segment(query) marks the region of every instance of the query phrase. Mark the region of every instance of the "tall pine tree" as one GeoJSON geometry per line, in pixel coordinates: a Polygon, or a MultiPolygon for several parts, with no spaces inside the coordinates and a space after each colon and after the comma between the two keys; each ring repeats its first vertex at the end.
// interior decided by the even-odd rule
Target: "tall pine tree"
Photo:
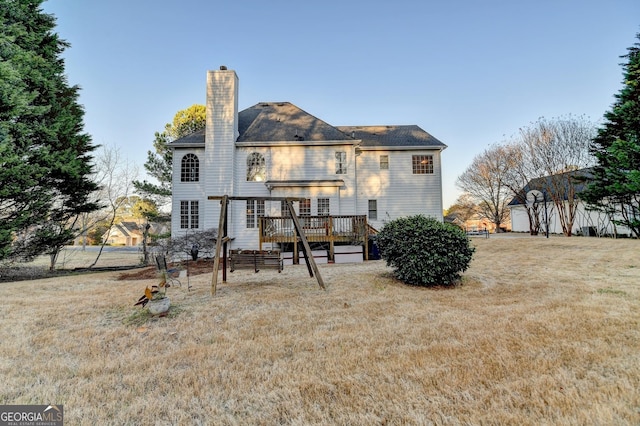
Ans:
{"type": "MultiPolygon", "coordinates": [[[[623,57],[627,61],[622,64],[624,77],[623,86],[619,93],[615,95],[615,101],[611,110],[604,114],[605,121],[591,145],[591,150],[598,162],[594,170],[594,179],[582,195],[587,202],[610,215],[615,224],[627,226],[635,237],[640,237],[640,42],[636,42],[623,57]]],[[[640,32],[635,36],[640,41],[640,32]]]]}
{"type": "Polygon", "coordinates": [[[89,135],[83,132],[83,109],[78,103],[78,86],[68,86],[61,54],[68,45],[54,33],[55,18],[43,12],[41,6],[43,0],[0,0],[0,260],[14,259],[23,260],[45,253],[55,256],[62,245],[69,243],[76,234],[74,222],[78,215],[99,208],[88,198],[98,187],[90,178],[93,170],[91,153],[95,150],[89,135]]]}

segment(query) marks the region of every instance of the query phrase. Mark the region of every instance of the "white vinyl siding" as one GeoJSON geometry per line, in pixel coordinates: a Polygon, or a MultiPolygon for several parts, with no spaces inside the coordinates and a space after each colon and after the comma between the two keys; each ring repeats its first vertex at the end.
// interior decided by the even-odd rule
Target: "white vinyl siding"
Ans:
{"type": "Polygon", "coordinates": [[[204,188],[206,176],[206,170],[203,166],[204,149],[200,148],[194,148],[192,149],[176,149],[173,154],[172,185],[172,190],[173,194],[171,207],[172,211],[171,220],[171,228],[173,236],[179,236],[183,235],[191,229],[196,229],[192,227],[192,221],[187,218],[186,225],[181,216],[181,206],[183,201],[197,201],[198,205],[198,219],[193,225],[197,225],[197,229],[207,229],[214,227],[206,225],[206,219],[208,215],[205,211],[209,203],[205,202],[204,188]],[[191,166],[184,170],[185,174],[183,175],[183,164],[191,166]],[[197,164],[197,170],[190,167],[197,164]],[[184,175],[186,181],[182,181],[184,175]],[[198,159],[197,163],[193,160],[198,159]]]}
{"type": "Polygon", "coordinates": [[[442,220],[441,164],[440,159],[440,151],[420,150],[369,151],[363,150],[358,159],[358,214],[369,214],[368,200],[376,200],[377,208],[377,219],[370,218],[371,225],[379,230],[385,222],[400,217],[420,214],[442,220]],[[413,174],[413,161],[414,155],[432,158],[433,173],[427,174],[413,174]],[[384,173],[380,172],[380,155],[389,155],[389,170],[384,173]]]}
{"type": "MultiPolygon", "coordinates": [[[[234,192],[228,195],[306,198],[311,199],[311,215],[322,215],[324,199],[329,199],[331,215],[344,215],[357,214],[369,216],[369,200],[376,200],[377,219],[369,218],[373,227],[380,229],[386,221],[403,216],[418,214],[442,219],[441,169],[440,152],[436,150],[381,150],[371,151],[363,150],[358,157],[353,155],[352,146],[341,148],[334,146],[273,146],[269,147],[237,148],[234,158],[234,192]],[[258,152],[264,157],[266,166],[265,182],[246,182],[247,158],[252,152],[258,152]],[[270,190],[266,184],[270,181],[299,181],[324,179],[345,182],[327,187],[311,187],[305,186],[275,187],[270,190]],[[430,156],[433,160],[433,174],[412,174],[413,155],[430,156]],[[338,150],[347,152],[347,174],[335,175],[335,154],[338,150]],[[380,171],[380,157],[388,156],[389,169],[380,171]],[[357,207],[355,196],[356,186],[358,193],[357,207]],[[357,167],[352,163],[357,157],[357,167]],[[357,186],[355,180],[356,172],[358,176],[357,186]]],[[[180,227],[180,200],[199,200],[200,219],[199,229],[217,228],[220,202],[205,199],[209,195],[225,195],[224,189],[204,190],[204,180],[207,173],[218,179],[219,171],[215,166],[211,170],[200,167],[200,182],[180,182],[180,161],[185,154],[191,152],[203,159],[203,151],[195,150],[176,150],[177,165],[174,161],[174,184],[173,225],[174,235],[182,235],[186,229],[180,227]]],[[[246,221],[247,209],[246,200],[229,202],[229,234],[234,237],[233,247],[256,248],[259,240],[256,218],[254,228],[247,228],[246,221]]],[[[282,212],[279,202],[265,202],[265,215],[279,216],[282,212]]],[[[295,202],[294,207],[299,213],[299,203],[295,202]]]]}
{"type": "MultiPolygon", "coordinates": [[[[236,168],[240,176],[236,176],[234,183],[237,195],[246,196],[262,196],[308,198],[313,199],[312,206],[312,215],[315,210],[315,199],[320,198],[331,198],[331,204],[332,214],[354,214],[355,206],[355,169],[352,162],[354,157],[352,145],[342,146],[296,146],[277,146],[249,148],[242,147],[238,149],[236,157],[236,168]],[[253,152],[258,152],[264,156],[266,164],[266,175],[265,182],[246,182],[246,166],[247,156],[253,152]],[[312,181],[314,180],[339,180],[345,183],[338,183],[334,186],[320,187],[305,186],[276,187],[269,191],[268,183],[272,181],[312,181]],[[347,152],[347,161],[345,165],[348,173],[335,175],[335,154],[337,150],[347,152]]],[[[243,216],[245,207],[243,202],[241,208],[237,213],[243,216]]],[[[267,205],[267,212],[271,211],[267,205]]],[[[273,207],[277,212],[278,207],[273,207]]]]}

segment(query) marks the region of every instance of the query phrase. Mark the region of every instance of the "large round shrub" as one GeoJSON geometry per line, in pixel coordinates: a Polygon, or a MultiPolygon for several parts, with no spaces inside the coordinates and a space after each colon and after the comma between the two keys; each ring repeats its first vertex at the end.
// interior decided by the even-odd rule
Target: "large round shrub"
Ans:
{"type": "Polygon", "coordinates": [[[420,215],[396,219],[386,223],[378,234],[376,239],[381,256],[389,266],[393,267],[395,276],[406,284],[422,286],[453,285],[460,279],[460,274],[468,268],[475,249],[470,246],[469,240],[464,231],[457,227],[420,215]]]}

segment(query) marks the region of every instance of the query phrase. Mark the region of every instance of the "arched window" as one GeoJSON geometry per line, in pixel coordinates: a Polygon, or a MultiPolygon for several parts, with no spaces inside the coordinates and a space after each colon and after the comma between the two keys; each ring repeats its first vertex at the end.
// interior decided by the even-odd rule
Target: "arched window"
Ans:
{"type": "Polygon", "coordinates": [[[262,154],[256,152],[250,153],[247,158],[247,181],[253,181],[260,182],[265,180],[266,176],[266,168],[264,156],[262,154]]]}
{"type": "Polygon", "coordinates": [[[197,156],[193,154],[187,154],[182,157],[181,164],[181,182],[199,182],[199,160],[197,156]]]}

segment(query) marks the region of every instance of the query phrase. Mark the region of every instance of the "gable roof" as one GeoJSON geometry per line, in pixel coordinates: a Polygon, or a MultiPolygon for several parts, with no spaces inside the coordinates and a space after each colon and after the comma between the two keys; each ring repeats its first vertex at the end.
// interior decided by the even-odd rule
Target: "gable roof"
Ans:
{"type": "Polygon", "coordinates": [[[525,199],[529,191],[536,190],[542,192],[547,201],[551,201],[551,197],[548,193],[547,189],[556,186],[558,182],[565,187],[564,199],[568,199],[567,188],[568,182],[571,181],[575,190],[575,198],[578,198],[578,194],[584,191],[589,182],[593,177],[593,168],[585,168],[532,179],[520,190],[520,197],[514,197],[507,205],[510,206],[522,205],[521,199],[525,199]]]}
{"type": "Polygon", "coordinates": [[[129,221],[125,221],[114,225],[109,229],[104,232],[102,236],[104,239],[108,235],[117,231],[124,237],[130,237],[134,235],[134,234],[139,235],[143,235],[137,223],[129,221]]]}
{"type": "Polygon", "coordinates": [[[384,147],[417,146],[446,148],[446,145],[416,125],[388,125],[386,126],[339,126],[336,128],[344,133],[350,135],[356,139],[361,139],[363,147],[384,147]]]}
{"type": "Polygon", "coordinates": [[[240,112],[238,129],[239,133],[238,142],[294,141],[319,141],[354,140],[334,127],[288,102],[268,103],[257,104],[240,112]]]}
{"type": "Polygon", "coordinates": [[[200,145],[204,146],[205,142],[205,129],[203,128],[183,137],[173,141],[167,145],[174,146],[196,146],[200,145]]]}
{"type": "Polygon", "coordinates": [[[125,221],[121,222],[122,227],[124,227],[127,231],[131,232],[140,231],[139,226],[136,222],[132,221],[125,221]]]}
{"type": "MultiPolygon", "coordinates": [[[[426,147],[444,149],[446,145],[416,125],[342,126],[335,127],[297,107],[289,102],[262,102],[239,112],[238,117],[238,129],[239,135],[236,141],[248,143],[255,142],[313,141],[351,141],[362,140],[361,147],[426,147]]],[[[205,145],[205,128],[169,143],[173,147],[200,147],[205,145]]]]}

